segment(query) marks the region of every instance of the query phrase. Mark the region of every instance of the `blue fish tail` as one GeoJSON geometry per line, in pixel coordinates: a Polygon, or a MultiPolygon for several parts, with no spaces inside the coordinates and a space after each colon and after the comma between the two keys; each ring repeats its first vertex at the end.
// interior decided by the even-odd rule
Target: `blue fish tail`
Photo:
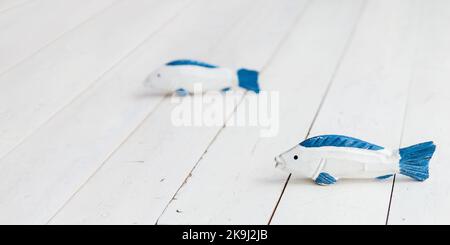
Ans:
{"type": "Polygon", "coordinates": [[[399,164],[401,174],[408,176],[416,180],[421,181],[426,180],[429,176],[429,162],[432,157],[436,147],[432,141],[430,141],[403,148],[402,147],[399,151],[401,158],[399,164]]]}
{"type": "Polygon", "coordinates": [[[238,81],[239,87],[241,87],[248,90],[253,91],[258,94],[260,91],[258,80],[259,73],[257,71],[245,69],[239,69],[237,72],[238,77],[238,81]]]}

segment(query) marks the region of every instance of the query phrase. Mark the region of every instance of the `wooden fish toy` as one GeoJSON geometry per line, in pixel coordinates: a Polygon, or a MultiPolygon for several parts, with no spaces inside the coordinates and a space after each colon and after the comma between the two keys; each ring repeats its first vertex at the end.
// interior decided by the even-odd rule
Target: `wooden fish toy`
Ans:
{"type": "Polygon", "coordinates": [[[390,177],[397,173],[405,175],[419,181],[425,181],[429,176],[429,162],[432,157],[436,147],[433,142],[426,142],[403,148],[396,150],[389,150],[377,145],[366,142],[355,138],[339,135],[322,135],[307,139],[286,152],[274,158],[276,162],[275,167],[284,171],[291,173],[295,176],[311,178],[319,185],[327,185],[334,184],[338,179],[351,178],[370,178],[385,179],[390,177]]]}
{"type": "Polygon", "coordinates": [[[236,71],[230,69],[217,66],[198,61],[190,60],[175,60],[164,65],[150,74],[144,83],[144,85],[152,88],[153,90],[161,92],[176,92],[178,95],[183,96],[194,93],[194,84],[202,84],[202,92],[214,90],[217,91],[227,91],[234,87],[240,87],[258,94],[260,90],[258,82],[258,72],[253,70],[244,69],[240,69],[236,71]]]}

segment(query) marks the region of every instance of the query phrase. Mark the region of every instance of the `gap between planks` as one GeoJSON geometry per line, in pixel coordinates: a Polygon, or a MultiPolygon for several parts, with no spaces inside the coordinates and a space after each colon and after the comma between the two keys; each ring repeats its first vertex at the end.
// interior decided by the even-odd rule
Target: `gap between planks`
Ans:
{"type": "MultiPolygon", "coordinates": [[[[412,92],[417,69],[414,67],[419,67],[417,58],[420,46],[420,48],[424,47],[424,43],[417,41],[413,56],[414,60],[415,58],[413,65],[414,69],[412,69],[411,75],[407,90],[407,97],[404,110],[402,124],[399,147],[400,148],[404,146],[404,142],[407,120],[408,118],[409,106],[412,102],[411,101],[411,96],[412,92]]],[[[389,200],[388,209],[386,214],[386,218],[385,225],[389,225],[389,220],[391,212],[393,197],[395,189],[395,185],[397,178],[397,174],[394,174],[392,182],[392,186],[390,195],[389,200]]],[[[420,25],[419,30],[423,30],[424,26],[424,17],[422,11],[420,17],[421,22],[418,24],[420,25]]],[[[420,35],[416,29],[416,31],[416,38],[420,35]]]]}
{"type": "MultiPolygon", "coordinates": [[[[86,184],[100,171],[106,162],[116,153],[118,149],[120,149],[127,140],[143,125],[147,118],[149,118],[156,110],[157,105],[149,114],[145,116],[143,120],[137,125],[119,145],[109,154],[98,168],[87,178],[85,182],[80,185],[80,186],[71,196],[55,213],[46,223],[46,225],[50,224],[55,217],[62,211],[73,198],[73,197],[77,195],[79,191],[83,189],[86,184]]],[[[163,98],[158,104],[159,105],[163,102],[163,98]]]]}
{"type": "MultiPolygon", "coordinates": [[[[248,127],[241,128],[226,127],[193,173],[193,177],[185,187],[180,192],[158,224],[203,223],[256,223],[267,224],[268,217],[273,212],[273,205],[279,197],[280,190],[287,176],[273,170],[272,157],[285,148],[280,146],[291,140],[298,140],[289,135],[297,134],[298,129],[284,130],[296,126],[295,119],[289,116],[285,118],[289,113],[285,109],[290,108],[294,114],[305,111],[300,122],[305,121],[301,127],[307,129],[320,101],[350,33],[359,11],[362,1],[346,1],[342,6],[330,1],[315,1],[298,25],[292,32],[291,36],[270,66],[265,72],[262,78],[269,91],[277,90],[281,93],[289,93],[285,96],[292,96],[290,105],[282,106],[281,120],[284,125],[277,137],[270,140],[259,140],[258,128],[248,127]],[[287,91],[297,91],[301,93],[296,96],[304,96],[312,94],[310,99],[297,101],[294,94],[287,91]],[[263,180],[271,184],[268,189],[260,187],[263,180]],[[308,102],[304,107],[294,106],[299,102],[308,102]],[[241,142],[235,146],[227,147],[234,142],[241,142]],[[294,75],[297,82],[289,82],[294,75]],[[255,143],[258,143],[258,148],[255,152],[255,143]],[[302,88],[311,86],[311,90],[302,88]],[[182,214],[175,210],[183,210],[182,214]],[[261,153],[265,158],[258,157],[261,153]],[[239,202],[234,205],[232,200],[239,202]],[[248,215],[238,215],[242,212],[248,215]],[[225,198],[224,203],[219,200],[225,198]],[[248,209],[255,206],[259,208],[248,209]],[[326,59],[325,64],[321,59],[326,59]],[[237,156],[242,153],[241,157],[237,156]]],[[[242,112],[242,105],[237,113],[242,112]]]]}
{"type": "MultiPolygon", "coordinates": [[[[405,131],[405,127],[408,109],[408,105],[410,101],[410,97],[412,85],[412,81],[414,76],[411,76],[408,87],[407,91],[407,97],[404,110],[402,124],[400,139],[399,148],[403,145],[403,140],[405,131]]],[[[394,174],[392,181],[392,185],[391,190],[389,197],[388,209],[387,209],[385,225],[388,225],[391,208],[391,207],[395,185],[397,174],[394,174]]],[[[417,53],[417,47],[416,45],[416,49],[415,53],[417,53]]]]}
{"type": "MultiPolygon", "coordinates": [[[[366,7],[368,0],[364,0],[359,11],[359,13],[348,39],[347,40],[342,53],[335,68],[326,88],[312,121],[308,129],[305,139],[308,138],[310,133],[317,118],[326,99],[340,67],[345,57],[352,42],[355,33],[357,29],[362,15],[366,7]]],[[[273,211],[269,218],[268,225],[270,225],[273,218],[277,210],[279,204],[285,191],[287,186],[289,183],[291,177],[290,173],[286,179],[279,197],[276,203],[273,211]]]]}
{"type": "MultiPolygon", "coordinates": [[[[13,152],[23,144],[30,137],[31,137],[49,122],[68,107],[80,97],[91,89],[100,80],[107,74],[113,70],[123,62],[137,51],[143,45],[150,39],[156,35],[175,19],[180,13],[192,4],[195,0],[189,0],[182,8],[177,11],[175,15],[170,18],[163,24],[141,41],[124,56],[118,60],[109,68],[103,72],[93,81],[85,88],[62,107],[60,108],[47,118],[47,120],[37,127],[31,134],[27,135],[15,145],[12,149],[7,152],[2,156],[0,156],[0,161],[7,156],[13,152]]],[[[117,3],[124,0],[119,0],[107,8],[107,9],[111,7],[117,3]]],[[[0,73],[0,78],[2,75],[0,73]]]]}
{"type": "MultiPolygon", "coordinates": [[[[92,88],[96,82],[102,79],[104,75],[111,71],[132,55],[151,38],[156,35],[169,24],[174,20],[187,8],[196,0],[191,0],[183,7],[163,25],[154,32],[148,36],[142,41],[125,56],[121,59],[109,69],[106,71],[95,81],[81,93],[63,108],[57,112],[50,118],[47,120],[49,121],[56,115],[61,111],[62,111],[72,103],[77,100],[77,98],[81,96],[92,88]]],[[[131,131],[130,131],[129,135],[121,142],[119,146],[110,153],[102,163],[90,176],[71,196],[57,211],[46,223],[48,225],[73,198],[89,181],[103,166],[114,154],[133,134],[136,131],[140,128],[147,118],[151,116],[158,106],[157,106],[131,131]]],[[[159,105],[169,96],[166,96],[157,104],[159,105]]]]}
{"type": "MultiPolygon", "coordinates": [[[[383,141],[387,141],[385,146],[396,148],[400,141],[403,115],[407,99],[407,92],[414,66],[413,58],[416,47],[416,15],[417,5],[410,5],[410,1],[401,1],[392,6],[389,1],[372,2],[361,20],[351,48],[337,78],[322,110],[311,132],[315,134],[327,133],[331,131],[361,134],[383,141]],[[384,41],[375,46],[376,36],[387,36],[384,41]],[[355,99],[363,102],[366,97],[368,103],[360,105],[354,103],[355,99]],[[389,131],[384,130],[383,126],[393,128],[390,130],[396,132],[394,137],[389,131]],[[353,71],[355,64],[361,64],[361,71],[353,71]],[[347,98],[343,99],[339,92],[345,92],[347,98]],[[373,115],[367,115],[367,111],[374,110],[373,115]],[[367,82],[358,82],[367,78],[367,82]],[[370,32],[373,27],[377,32],[370,32]],[[393,82],[392,90],[388,90],[393,82]],[[355,93],[355,98],[349,96],[355,93]],[[377,21],[381,17],[384,21],[377,21]],[[382,11],[391,8],[388,12],[382,11]],[[376,88],[374,92],[370,87],[376,88]],[[387,69],[375,69],[378,67],[387,69]],[[370,48],[373,44],[374,50],[370,48]]],[[[386,199],[390,196],[391,182],[384,185],[363,181],[354,191],[345,187],[345,183],[325,188],[311,189],[301,185],[289,184],[283,196],[283,200],[277,211],[273,222],[278,224],[287,222],[336,223],[350,222],[371,223],[377,220],[384,225],[388,206],[386,199]],[[367,189],[366,185],[374,189],[374,195],[369,195],[371,199],[361,198],[367,189]],[[374,212],[365,212],[364,206],[371,207],[368,202],[372,199],[379,199],[373,202],[374,212]],[[336,208],[326,210],[327,205],[332,205],[336,208]],[[316,213],[322,210],[322,215],[317,217],[316,213]],[[304,208],[295,207],[304,204],[304,208]]]]}
{"type": "MultiPolygon", "coordinates": [[[[0,8],[0,14],[1,14],[8,11],[16,8],[27,4],[33,1],[36,1],[34,0],[28,0],[20,1],[14,0],[14,2],[14,4],[7,4],[6,7],[4,5],[3,8],[0,8]]],[[[13,2],[13,1],[11,1],[9,2],[13,2]]]]}
{"type": "MultiPolygon", "coordinates": [[[[180,178],[177,177],[176,183],[177,184],[173,183],[173,190],[170,190],[169,196],[162,201],[160,205],[157,206],[161,206],[161,209],[158,208],[158,210],[154,215],[155,217],[151,219],[152,224],[153,223],[157,220],[158,216],[165,205],[170,199],[171,197],[171,193],[175,192],[177,187],[179,187],[179,183],[182,182],[183,178],[192,166],[192,165],[197,159],[196,157],[196,159],[192,161],[188,169],[181,174],[184,176],[180,176],[180,178]]],[[[246,33],[248,33],[247,29],[248,30],[250,30],[256,25],[256,21],[252,19],[256,17],[262,17],[258,14],[261,9],[262,8],[257,8],[260,10],[256,11],[253,11],[252,18],[244,18],[246,19],[245,23],[240,24],[238,28],[238,32],[232,32],[235,33],[231,37],[236,36],[235,34],[246,33]],[[246,26],[250,26],[251,27],[246,27],[246,26]],[[246,25],[241,25],[244,24],[246,25]]],[[[270,50],[271,49],[273,49],[279,41],[289,27],[294,21],[295,18],[301,10],[302,9],[298,9],[297,11],[294,10],[290,12],[294,12],[296,13],[291,13],[289,17],[289,25],[282,29],[282,31],[278,31],[278,33],[276,33],[276,39],[277,39],[276,43],[273,44],[275,45],[269,45],[270,42],[266,42],[266,44],[262,46],[271,46],[270,50]]],[[[225,47],[228,47],[224,49],[223,45],[222,44],[222,49],[220,49],[218,54],[220,55],[224,55],[225,61],[225,63],[230,63],[230,61],[232,61],[233,56],[230,56],[229,52],[227,51],[220,51],[223,50],[227,50],[233,47],[229,47],[234,45],[236,38],[226,38],[225,43],[225,47]]],[[[249,35],[244,35],[242,39],[238,39],[237,43],[241,43],[242,40],[244,43],[249,43],[249,41],[254,41],[254,39],[257,40],[257,38],[254,38],[253,35],[247,34],[249,35]]],[[[211,131],[211,138],[208,135],[208,139],[205,139],[205,143],[209,142],[213,135],[214,135],[216,130],[214,130],[214,134],[211,131]]],[[[74,213],[70,211],[74,211],[72,206],[68,205],[70,206],[70,208],[66,208],[66,210],[68,209],[69,216],[70,218],[70,213],[74,213]]],[[[271,12],[267,9],[267,5],[266,3],[265,7],[266,6],[264,9],[263,7],[264,12],[271,12]]],[[[97,179],[97,181],[99,177],[101,180],[104,175],[97,174],[100,175],[97,179]]],[[[94,184],[93,185],[95,186],[100,182],[93,182],[94,184]]],[[[85,192],[90,193],[89,188],[86,187],[87,191],[85,192]]],[[[253,58],[251,60],[257,61],[258,60],[262,60],[253,58]]],[[[276,28],[276,26],[275,26],[270,27],[275,29],[273,30],[279,30],[274,28],[276,28]]],[[[266,60],[268,58],[266,57],[262,57],[262,59],[266,60]]],[[[307,2],[308,1],[303,1],[302,5],[307,2]]],[[[116,164],[112,163],[112,166],[116,166],[117,168],[116,164]]],[[[76,199],[75,203],[81,199],[76,199]]],[[[198,155],[202,155],[200,151],[198,155]]],[[[261,65],[264,64],[258,61],[261,65]]],[[[64,217],[64,213],[63,215],[59,215],[63,217],[64,217]]],[[[257,32],[260,33],[261,29],[257,32]]],[[[91,191],[93,187],[91,185],[91,191]]],[[[78,204],[72,204],[76,206],[78,204]]],[[[65,222],[67,222],[67,219],[65,219],[65,222]]],[[[204,148],[202,147],[201,152],[204,148]]],[[[259,51],[257,50],[259,49],[255,50],[253,51],[259,51]]],[[[129,218],[130,218],[130,216],[126,216],[129,218]]],[[[272,16],[271,18],[275,17],[271,15],[272,16]]],[[[266,56],[268,55],[264,55],[262,56],[266,56]]],[[[237,36],[239,37],[242,35],[237,36]]],[[[249,62],[252,63],[252,61],[249,62]]],[[[83,199],[83,197],[80,198],[83,199]]],[[[87,219],[89,219],[88,216],[87,219]]],[[[64,220],[64,218],[61,219],[64,220]]],[[[134,219],[133,222],[135,222],[134,219]]],[[[278,13],[277,16],[279,15],[278,13]]],[[[243,45],[238,45],[241,46],[243,45]]],[[[213,59],[216,60],[218,59],[213,59]]],[[[147,122],[150,123],[152,122],[147,122]]],[[[110,215],[113,216],[115,215],[110,215]]],[[[56,222],[51,222],[54,223],[56,222]]]]}
{"type": "MultiPolygon", "coordinates": [[[[72,105],[75,100],[86,93],[89,89],[91,87],[99,81],[101,77],[104,77],[107,73],[120,64],[125,60],[132,54],[136,53],[136,52],[147,40],[151,38],[162,30],[170,23],[181,13],[189,6],[196,0],[191,1],[178,1],[176,8],[172,8],[171,15],[167,16],[160,21],[159,25],[155,26],[154,30],[151,31],[150,34],[143,35],[143,37],[138,39],[138,42],[135,42],[136,47],[126,50],[125,55],[121,55],[117,62],[114,62],[114,65],[107,70],[108,71],[100,73],[100,78],[97,79],[97,76],[91,80],[90,86],[72,100],[62,108],[54,114],[52,113],[51,118],[41,125],[39,125],[38,129],[43,127],[45,125],[60,112],[64,111],[70,105],[72,105]]],[[[35,130],[32,134],[33,135],[40,130],[35,130]]],[[[41,223],[44,223],[48,220],[45,220],[41,223]]],[[[25,140],[21,142],[27,142],[25,140]]]]}
{"type": "MultiPolygon", "coordinates": [[[[124,140],[122,142],[119,146],[114,148],[113,151],[104,162],[103,160],[102,163],[91,176],[88,180],[83,183],[81,187],[77,189],[75,193],[71,195],[70,199],[65,202],[64,206],[66,206],[73,198],[88,182],[103,166],[108,160],[117,150],[121,148],[121,145],[127,141],[127,139],[133,135],[135,131],[139,129],[140,125],[142,125],[151,114],[156,111],[160,104],[165,101],[166,96],[165,98],[161,98],[159,102],[151,109],[151,113],[150,111],[139,124],[139,125],[132,130],[131,133],[127,133],[128,137],[124,140]]],[[[52,219],[57,216],[57,215],[64,207],[63,207],[59,209],[58,213],[54,215],[53,216],[47,223],[51,223],[52,219]]],[[[234,26],[239,20],[234,23],[230,26],[234,26]]],[[[233,28],[227,28],[228,31],[232,29],[233,28]]],[[[221,34],[218,35],[221,36],[221,34]]]]}
{"type": "MultiPolygon", "coordinates": [[[[260,76],[271,63],[277,54],[291,34],[291,32],[302,18],[304,14],[308,8],[311,4],[312,0],[308,0],[301,12],[297,16],[293,24],[282,38],[282,39],[276,46],[274,50],[271,54],[267,62],[265,63],[260,71],[260,76]]],[[[194,165],[180,186],[174,194],[171,200],[167,204],[162,212],[159,216],[155,224],[157,225],[160,218],[162,217],[169,206],[179,192],[187,182],[187,181],[192,175],[192,173],[205,155],[208,151],[208,150],[218,137],[224,128],[226,128],[226,122],[218,131],[216,134],[208,144],[205,150],[198,160],[194,165]]],[[[233,117],[237,110],[239,106],[245,98],[249,92],[246,90],[239,100],[232,113],[227,117],[226,121],[228,121],[233,117]]]]}
{"type": "Polygon", "coordinates": [[[47,42],[37,49],[29,54],[25,57],[19,60],[13,64],[8,66],[4,69],[0,71],[0,78],[10,71],[17,67],[38,54],[54,43],[61,39],[66,35],[89,23],[91,21],[100,16],[105,12],[123,0],[117,0],[109,4],[105,7],[94,13],[86,19],[82,20],[81,22],[70,28],[64,31],[59,34],[53,39],[47,42]]]}

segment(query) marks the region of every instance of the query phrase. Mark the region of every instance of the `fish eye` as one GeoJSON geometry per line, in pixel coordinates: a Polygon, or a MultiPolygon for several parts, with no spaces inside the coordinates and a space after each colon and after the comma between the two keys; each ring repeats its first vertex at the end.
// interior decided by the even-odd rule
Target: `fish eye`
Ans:
{"type": "Polygon", "coordinates": [[[294,160],[296,160],[298,159],[298,155],[294,155],[293,159],[294,157],[294,160]]]}

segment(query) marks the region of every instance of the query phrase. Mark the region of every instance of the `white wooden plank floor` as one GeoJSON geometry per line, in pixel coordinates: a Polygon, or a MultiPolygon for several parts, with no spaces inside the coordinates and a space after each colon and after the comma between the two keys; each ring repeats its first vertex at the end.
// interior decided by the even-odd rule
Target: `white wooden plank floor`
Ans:
{"type": "MultiPolygon", "coordinates": [[[[422,1],[418,0],[172,0],[165,1],[149,0],[122,1],[118,0],[30,0],[16,1],[0,0],[0,224],[450,224],[449,170],[445,160],[449,155],[450,116],[444,109],[450,102],[450,2],[443,0],[422,1]],[[170,120],[175,106],[169,97],[151,94],[142,87],[142,82],[151,71],[163,63],[176,58],[192,58],[231,67],[246,67],[260,70],[262,90],[279,92],[279,132],[275,137],[262,138],[259,133],[261,128],[252,126],[234,127],[227,125],[191,127],[176,127],[170,120]],[[317,186],[308,180],[294,178],[275,169],[272,157],[308,137],[325,133],[346,134],[392,148],[413,144],[426,140],[434,140],[439,148],[431,161],[431,178],[421,184],[400,176],[382,181],[345,180],[328,187],[317,186]]],[[[253,98],[255,94],[238,92],[236,110],[227,111],[228,122],[233,121],[253,98]]]]}
{"type": "Polygon", "coordinates": [[[0,23],[2,23],[2,28],[0,34],[0,52],[2,55],[0,58],[0,74],[11,68],[16,64],[37,52],[44,47],[52,43],[66,33],[94,17],[117,1],[118,0],[101,0],[97,1],[83,0],[79,1],[71,0],[62,1],[52,0],[43,0],[39,1],[33,1],[25,6],[19,8],[15,8],[0,16],[0,23]]]}
{"type": "Polygon", "coordinates": [[[0,12],[4,12],[14,8],[25,4],[34,0],[1,0],[0,3],[0,12]]]}

